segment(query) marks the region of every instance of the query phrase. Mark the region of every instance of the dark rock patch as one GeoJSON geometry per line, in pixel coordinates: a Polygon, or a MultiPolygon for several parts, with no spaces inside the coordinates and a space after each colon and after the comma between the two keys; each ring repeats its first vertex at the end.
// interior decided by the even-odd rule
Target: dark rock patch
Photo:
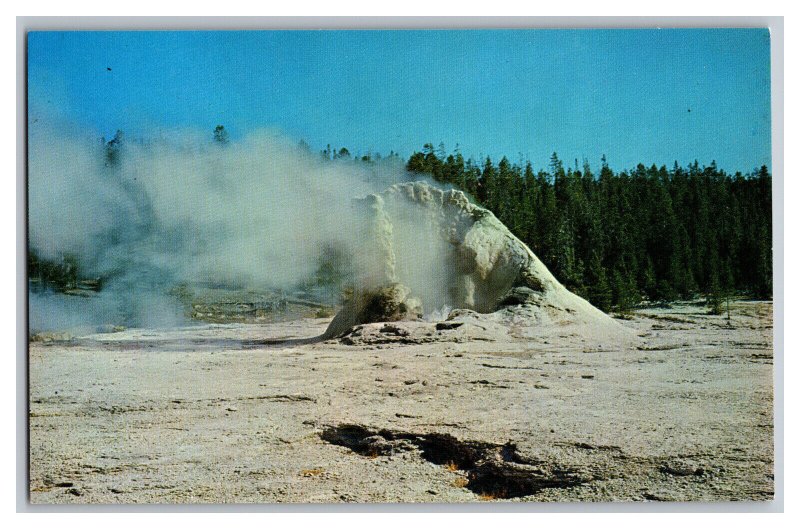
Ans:
{"type": "Polygon", "coordinates": [[[361,425],[346,424],[325,427],[320,435],[321,439],[333,444],[346,447],[361,455],[370,457],[387,456],[399,450],[419,450],[420,456],[429,462],[466,473],[466,488],[483,497],[502,499],[528,496],[547,488],[566,488],[580,485],[592,479],[567,468],[563,468],[519,454],[516,445],[510,442],[503,445],[479,441],[460,440],[447,433],[415,433],[384,429],[374,430],[361,425]]]}

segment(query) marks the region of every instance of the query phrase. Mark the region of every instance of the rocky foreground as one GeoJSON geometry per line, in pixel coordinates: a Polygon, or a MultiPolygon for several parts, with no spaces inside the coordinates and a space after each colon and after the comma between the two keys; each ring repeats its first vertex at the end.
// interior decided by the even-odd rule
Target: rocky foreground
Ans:
{"type": "Polygon", "coordinates": [[[693,303],[638,311],[611,336],[606,328],[536,323],[520,308],[483,316],[466,310],[445,320],[364,324],[338,338],[322,342],[304,339],[323,334],[331,319],[309,319],[262,325],[232,324],[198,326],[168,330],[140,329],[30,343],[30,494],[32,503],[168,503],[582,501],[690,501],[769,500],[773,494],[773,418],[772,305],[764,302],[736,302],[729,320],[693,303]]]}

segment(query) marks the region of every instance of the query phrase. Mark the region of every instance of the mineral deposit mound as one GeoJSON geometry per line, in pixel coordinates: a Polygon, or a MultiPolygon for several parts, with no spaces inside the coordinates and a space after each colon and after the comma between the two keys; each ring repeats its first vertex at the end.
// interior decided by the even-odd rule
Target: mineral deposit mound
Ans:
{"type": "Polygon", "coordinates": [[[516,237],[488,210],[471,203],[463,191],[443,190],[422,182],[393,185],[381,193],[355,200],[354,204],[365,216],[356,239],[360,241],[357,285],[352,295],[328,327],[322,338],[333,338],[348,332],[356,325],[378,322],[416,320],[435,311],[441,311],[443,320],[457,313],[449,310],[466,309],[480,313],[489,313],[518,306],[533,325],[579,323],[610,328],[619,327],[614,320],[565,288],[523,242],[516,237]]]}

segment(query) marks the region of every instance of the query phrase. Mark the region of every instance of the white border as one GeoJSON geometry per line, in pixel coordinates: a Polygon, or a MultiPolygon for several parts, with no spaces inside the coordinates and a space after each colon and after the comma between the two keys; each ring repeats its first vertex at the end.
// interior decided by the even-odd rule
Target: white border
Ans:
{"type": "MultiPolygon", "coordinates": [[[[167,17],[35,18],[17,18],[16,30],[17,146],[17,193],[0,193],[0,199],[4,200],[2,211],[8,216],[13,209],[12,197],[16,198],[16,311],[18,316],[13,334],[17,337],[15,383],[10,380],[12,370],[5,370],[7,392],[16,387],[15,399],[8,394],[6,402],[16,401],[15,418],[7,417],[6,424],[16,423],[16,473],[9,467],[6,476],[16,474],[16,507],[18,511],[59,512],[216,512],[220,511],[323,512],[593,512],[780,512],[784,508],[783,442],[784,427],[783,375],[784,371],[783,342],[784,303],[783,290],[783,193],[784,189],[783,130],[783,19],[779,17],[549,17],[418,18],[414,17],[378,18],[267,18],[241,17],[211,18],[195,17],[183,18],[167,17]],[[775,263],[775,461],[776,496],[774,501],[765,503],[675,504],[509,504],[431,505],[427,504],[383,505],[284,505],[186,506],[174,505],[152,506],[32,506],[27,503],[27,425],[26,346],[25,297],[27,289],[24,281],[25,243],[24,163],[25,159],[25,31],[29,29],[213,29],[418,28],[462,28],[471,27],[510,28],[533,27],[710,27],[769,27],[772,35],[772,94],[773,116],[772,126],[775,263]]],[[[441,12],[440,7],[429,5],[419,12],[441,12]]],[[[446,12],[466,12],[449,7],[446,12]]],[[[498,13],[499,5],[494,1],[492,6],[498,13]]],[[[10,287],[4,299],[11,299],[10,287]]]]}

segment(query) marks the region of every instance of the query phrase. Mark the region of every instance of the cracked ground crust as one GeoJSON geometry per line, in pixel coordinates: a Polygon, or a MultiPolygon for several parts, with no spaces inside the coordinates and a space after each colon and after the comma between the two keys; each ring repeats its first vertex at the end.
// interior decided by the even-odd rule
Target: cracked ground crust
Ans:
{"type": "Polygon", "coordinates": [[[308,337],[323,332],[328,320],[304,320],[267,325],[214,325],[184,330],[138,330],[30,345],[30,496],[33,503],[172,503],[578,501],[703,501],[770,500],[773,494],[772,315],[769,302],[736,302],[730,322],[692,303],[639,311],[621,323],[642,337],[642,344],[603,343],[566,328],[540,329],[535,340],[532,328],[486,340],[455,342],[450,337],[464,328],[439,330],[447,339],[414,343],[390,342],[353,346],[335,342],[311,344],[261,340],[308,337]],[[335,442],[351,426],[357,429],[346,441],[335,442]]]}

